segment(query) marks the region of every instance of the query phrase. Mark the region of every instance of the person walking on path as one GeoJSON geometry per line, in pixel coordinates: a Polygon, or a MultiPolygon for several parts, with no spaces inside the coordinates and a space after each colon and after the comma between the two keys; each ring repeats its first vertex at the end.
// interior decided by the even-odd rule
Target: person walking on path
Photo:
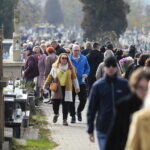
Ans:
{"type": "Polygon", "coordinates": [[[43,100],[43,91],[44,79],[45,65],[45,60],[46,56],[42,50],[39,46],[35,46],[33,49],[33,51],[37,57],[38,59],[38,65],[39,75],[36,79],[36,92],[37,96],[36,94],[37,98],[39,98],[41,100],[43,100]]]}
{"type": "MultiPolygon", "coordinates": [[[[73,45],[72,52],[72,54],[70,56],[71,61],[74,66],[76,70],[78,80],[80,87],[80,92],[78,93],[79,99],[80,102],[78,107],[77,110],[78,121],[82,121],[82,114],[81,114],[84,109],[87,99],[87,93],[86,80],[88,77],[88,75],[90,71],[90,67],[88,63],[87,58],[81,54],[80,50],[80,46],[76,45],[73,45]]],[[[73,102],[70,106],[70,113],[72,117],[71,123],[75,123],[76,121],[76,116],[75,118],[76,112],[75,103],[76,93],[77,92],[73,91],[73,102]]]]}
{"type": "Polygon", "coordinates": [[[45,60],[45,80],[47,78],[52,68],[53,63],[57,60],[58,57],[57,56],[53,47],[48,47],[46,50],[46,51],[48,55],[45,60]]]}
{"type": "MultiPolygon", "coordinates": [[[[98,67],[96,73],[96,78],[97,80],[103,77],[105,73],[104,68],[104,62],[101,62],[98,67]]],[[[112,56],[114,56],[114,53],[110,50],[106,50],[104,54],[104,60],[109,57],[112,56]]]]}
{"type": "Polygon", "coordinates": [[[108,138],[106,144],[105,150],[124,150],[125,148],[126,143],[128,134],[129,128],[131,122],[131,118],[134,112],[135,112],[141,109],[142,106],[145,98],[147,94],[148,87],[148,83],[150,79],[150,70],[141,68],[132,73],[129,83],[131,91],[131,93],[130,95],[125,97],[117,104],[116,109],[116,113],[111,127],[109,133],[108,138]]]}
{"type": "Polygon", "coordinates": [[[103,62],[103,57],[104,57],[101,51],[100,52],[100,47],[99,43],[94,43],[93,45],[93,49],[87,56],[88,61],[90,66],[90,70],[91,68],[88,78],[88,80],[89,92],[93,84],[96,80],[96,72],[98,67],[101,62],[103,62]]]}
{"type": "Polygon", "coordinates": [[[23,68],[23,72],[22,75],[24,79],[26,86],[28,94],[29,93],[35,92],[34,91],[34,78],[38,76],[39,76],[38,63],[38,57],[37,59],[36,55],[34,55],[32,47],[28,46],[24,51],[27,57],[25,64],[23,68]]]}
{"type": "MultiPolygon", "coordinates": [[[[104,62],[103,62],[101,63],[100,63],[96,72],[96,78],[97,80],[103,77],[105,73],[104,68],[104,62]]],[[[113,54],[112,50],[106,50],[104,54],[104,60],[107,58],[111,56],[114,56],[114,52],[113,54]]],[[[118,72],[117,73],[120,77],[121,75],[121,71],[120,70],[119,63],[117,63],[118,72]]]]}
{"type": "Polygon", "coordinates": [[[144,108],[141,110],[135,113],[132,118],[133,118],[132,121],[129,132],[127,144],[125,150],[150,150],[150,140],[149,142],[150,136],[150,105],[150,82],[149,84],[148,93],[145,100],[144,108]]]}
{"type": "Polygon", "coordinates": [[[115,114],[116,109],[115,106],[119,99],[129,94],[129,92],[128,83],[126,79],[123,79],[117,76],[117,61],[115,57],[109,57],[105,60],[104,65],[105,63],[105,71],[106,75],[100,80],[99,80],[95,83],[94,84],[90,93],[89,100],[89,104],[87,116],[88,126],[88,130],[87,130],[91,142],[94,142],[94,125],[96,114],[97,116],[97,123],[96,121],[97,134],[100,150],[104,150],[106,140],[108,132],[112,119],[112,118],[115,114]]]}
{"type": "MultiPolygon", "coordinates": [[[[57,56],[55,51],[53,47],[48,47],[46,50],[46,52],[48,55],[45,60],[45,78],[46,80],[52,68],[53,63],[57,60],[58,56],[57,56]]],[[[49,101],[45,102],[48,103],[52,104],[52,101],[50,97],[49,101]]],[[[48,88],[49,94],[50,96],[51,94],[51,92],[48,88]]]]}
{"type": "Polygon", "coordinates": [[[81,53],[85,56],[86,56],[91,52],[92,48],[92,44],[89,42],[87,42],[86,45],[86,49],[84,49],[81,53]]]}
{"type": "Polygon", "coordinates": [[[57,41],[52,41],[51,46],[55,49],[56,53],[57,57],[58,56],[62,53],[66,53],[66,50],[59,45],[57,41]]]}
{"type": "Polygon", "coordinates": [[[52,69],[45,82],[44,88],[45,88],[51,84],[50,87],[52,93],[50,94],[52,95],[51,97],[53,101],[53,106],[54,114],[53,122],[56,123],[58,119],[59,115],[59,107],[62,102],[63,110],[63,125],[68,126],[68,124],[67,120],[69,108],[70,102],[73,102],[72,93],[73,86],[74,84],[75,92],[78,93],[80,92],[78,81],[76,75],[75,70],[67,54],[63,53],[62,53],[57,60],[53,65],[52,69]],[[73,85],[72,84],[73,82],[73,85]]]}

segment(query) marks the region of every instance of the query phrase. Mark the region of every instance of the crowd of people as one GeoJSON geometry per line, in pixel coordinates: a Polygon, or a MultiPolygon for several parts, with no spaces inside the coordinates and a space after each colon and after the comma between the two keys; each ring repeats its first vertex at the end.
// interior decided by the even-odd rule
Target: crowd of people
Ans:
{"type": "Polygon", "coordinates": [[[71,115],[71,123],[82,122],[82,113],[88,100],[87,121],[87,132],[89,135],[90,142],[95,142],[95,136],[94,132],[95,126],[100,150],[150,150],[149,136],[150,136],[149,130],[150,106],[149,98],[150,92],[150,53],[138,51],[135,45],[130,46],[129,50],[123,50],[115,48],[111,42],[108,42],[102,46],[97,42],[88,42],[83,46],[78,43],[60,44],[60,42],[54,40],[48,43],[44,41],[34,43],[29,41],[23,44],[24,50],[26,57],[25,65],[23,69],[22,74],[29,93],[34,90],[33,82],[35,83],[36,95],[37,99],[42,100],[47,92],[50,98],[49,104],[51,102],[54,112],[53,123],[57,123],[60,113],[59,108],[62,103],[63,126],[68,126],[68,116],[71,115]],[[77,95],[78,95],[79,102],[78,106],[76,105],[77,95]]]}

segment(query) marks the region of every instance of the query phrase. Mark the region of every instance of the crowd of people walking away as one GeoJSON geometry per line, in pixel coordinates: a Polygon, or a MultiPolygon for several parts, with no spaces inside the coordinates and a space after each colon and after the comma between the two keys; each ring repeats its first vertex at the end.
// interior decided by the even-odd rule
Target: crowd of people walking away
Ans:
{"type": "Polygon", "coordinates": [[[129,50],[124,50],[116,48],[109,42],[104,45],[101,45],[97,42],[89,42],[85,43],[85,46],[74,41],[69,43],[67,42],[62,44],[61,41],[52,40],[54,41],[28,42],[24,43],[24,52],[26,56],[25,66],[23,68],[22,73],[28,92],[35,91],[36,97],[37,99],[42,101],[47,93],[50,105],[52,104],[54,115],[52,119],[53,123],[57,123],[60,115],[62,114],[62,125],[67,126],[71,123],[81,122],[84,118],[82,113],[88,103],[87,112],[87,132],[91,142],[95,142],[95,127],[96,129],[97,137],[100,150],[150,150],[149,140],[150,134],[149,126],[150,110],[149,100],[150,92],[150,53],[138,51],[134,44],[130,46],[129,50]],[[58,110],[62,104],[62,113],[58,110]],[[78,97],[79,103],[75,103],[78,97]],[[70,122],[68,120],[71,115],[70,122]]]}

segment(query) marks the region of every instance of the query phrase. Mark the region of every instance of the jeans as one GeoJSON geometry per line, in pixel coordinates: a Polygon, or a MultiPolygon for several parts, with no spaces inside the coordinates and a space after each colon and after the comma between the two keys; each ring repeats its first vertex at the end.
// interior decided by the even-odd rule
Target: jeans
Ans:
{"type": "Polygon", "coordinates": [[[105,133],[100,133],[102,132],[97,131],[97,134],[98,142],[100,150],[104,150],[105,148],[105,147],[107,136],[105,133]]]}
{"type": "MultiPolygon", "coordinates": [[[[86,104],[87,98],[87,89],[86,84],[82,84],[84,85],[80,85],[80,92],[78,94],[80,103],[79,104],[78,108],[77,109],[77,113],[81,113],[83,111],[86,104]]],[[[73,118],[74,117],[76,113],[75,102],[76,94],[74,90],[73,92],[73,101],[70,106],[70,114],[73,118]]]]}

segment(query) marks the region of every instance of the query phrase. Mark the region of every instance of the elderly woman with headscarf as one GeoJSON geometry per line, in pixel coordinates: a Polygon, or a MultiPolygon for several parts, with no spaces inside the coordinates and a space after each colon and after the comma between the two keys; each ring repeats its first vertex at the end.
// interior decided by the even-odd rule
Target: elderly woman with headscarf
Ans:
{"type": "Polygon", "coordinates": [[[44,88],[45,88],[50,85],[51,92],[51,97],[53,100],[53,106],[54,114],[53,122],[56,123],[58,119],[59,115],[59,107],[62,102],[63,110],[63,124],[64,126],[68,126],[67,117],[68,117],[69,107],[70,104],[73,100],[72,95],[73,85],[74,85],[76,93],[77,93],[80,91],[78,81],[76,75],[75,69],[72,64],[67,54],[66,53],[62,53],[57,60],[53,65],[52,69],[45,82],[45,84],[44,88]]]}

